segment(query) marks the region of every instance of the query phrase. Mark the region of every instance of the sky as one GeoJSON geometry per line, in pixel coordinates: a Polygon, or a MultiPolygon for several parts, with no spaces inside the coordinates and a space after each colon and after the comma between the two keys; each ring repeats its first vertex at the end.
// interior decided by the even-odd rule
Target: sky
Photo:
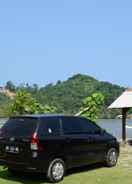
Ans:
{"type": "Polygon", "coordinates": [[[54,83],[58,80],[65,80],[75,74],[78,73],[86,74],[94,77],[102,81],[107,81],[127,87],[132,87],[132,80],[131,76],[132,72],[132,0],[112,0],[108,1],[104,0],[20,0],[0,0],[0,85],[4,85],[8,80],[12,80],[16,84],[25,83],[27,82],[31,84],[36,83],[43,86],[49,83],[54,83]]]}

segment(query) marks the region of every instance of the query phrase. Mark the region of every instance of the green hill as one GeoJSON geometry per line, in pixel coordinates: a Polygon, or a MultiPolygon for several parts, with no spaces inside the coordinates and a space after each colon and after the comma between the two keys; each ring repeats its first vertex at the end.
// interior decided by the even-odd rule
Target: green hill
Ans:
{"type": "Polygon", "coordinates": [[[105,97],[105,103],[101,110],[101,117],[108,118],[114,117],[119,112],[115,111],[109,111],[109,112],[106,110],[108,106],[109,105],[121,94],[124,89],[124,88],[107,82],[103,82],[99,81],[92,77],[86,75],[78,74],[77,74],[65,81],[59,81],[55,84],[49,84],[45,86],[40,88],[36,85],[31,86],[27,85],[23,87],[20,86],[15,88],[17,89],[24,88],[29,92],[42,104],[46,104],[53,105],[57,107],[57,112],[59,113],[74,114],[78,112],[84,98],[90,95],[95,92],[102,92],[105,97]]]}
{"type": "MultiPolygon", "coordinates": [[[[44,103],[53,105],[57,107],[59,113],[67,113],[74,114],[78,112],[84,98],[90,95],[95,92],[102,92],[105,97],[105,103],[101,111],[101,117],[114,117],[117,111],[107,112],[106,109],[122,92],[124,88],[117,85],[113,85],[113,84],[107,82],[103,82],[99,81],[92,77],[86,75],[78,74],[77,74],[67,80],[63,82],[59,81],[55,84],[50,84],[44,87],[40,88],[38,92],[33,94],[35,97],[39,102],[44,104],[44,103]]],[[[29,91],[32,92],[32,90],[29,91]]]]}

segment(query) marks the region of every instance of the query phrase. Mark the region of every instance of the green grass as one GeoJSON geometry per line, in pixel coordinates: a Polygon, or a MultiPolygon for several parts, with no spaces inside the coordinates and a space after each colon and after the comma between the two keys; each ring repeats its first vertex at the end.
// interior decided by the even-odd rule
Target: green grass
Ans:
{"type": "MultiPolygon", "coordinates": [[[[62,182],[59,183],[62,184],[122,184],[120,183],[128,184],[132,184],[132,147],[128,146],[121,148],[121,152],[117,167],[111,168],[106,168],[99,164],[99,165],[90,166],[79,169],[76,169],[69,171],[67,175],[62,182]]],[[[41,176],[30,174],[25,175],[13,176],[5,169],[1,167],[0,168],[0,184],[41,184],[48,183],[45,178],[44,178],[41,176]]]]}

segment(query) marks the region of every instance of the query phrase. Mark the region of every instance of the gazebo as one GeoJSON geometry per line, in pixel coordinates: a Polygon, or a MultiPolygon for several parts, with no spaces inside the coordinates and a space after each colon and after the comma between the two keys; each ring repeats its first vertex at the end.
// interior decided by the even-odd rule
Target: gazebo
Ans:
{"type": "Polygon", "coordinates": [[[114,108],[118,109],[122,109],[122,137],[123,143],[126,143],[126,126],[127,112],[132,106],[132,89],[126,89],[121,96],[120,96],[107,108],[110,109],[114,109],[114,108]]]}

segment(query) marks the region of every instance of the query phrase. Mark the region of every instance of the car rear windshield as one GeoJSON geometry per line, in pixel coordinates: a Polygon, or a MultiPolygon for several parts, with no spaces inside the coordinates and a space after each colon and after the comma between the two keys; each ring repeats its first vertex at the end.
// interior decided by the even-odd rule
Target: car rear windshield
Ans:
{"type": "Polygon", "coordinates": [[[25,118],[21,117],[23,118],[12,118],[7,121],[1,129],[0,132],[0,136],[9,137],[11,136],[20,137],[22,136],[23,137],[31,136],[34,132],[37,126],[37,118],[31,118],[23,117],[25,118]]]}

